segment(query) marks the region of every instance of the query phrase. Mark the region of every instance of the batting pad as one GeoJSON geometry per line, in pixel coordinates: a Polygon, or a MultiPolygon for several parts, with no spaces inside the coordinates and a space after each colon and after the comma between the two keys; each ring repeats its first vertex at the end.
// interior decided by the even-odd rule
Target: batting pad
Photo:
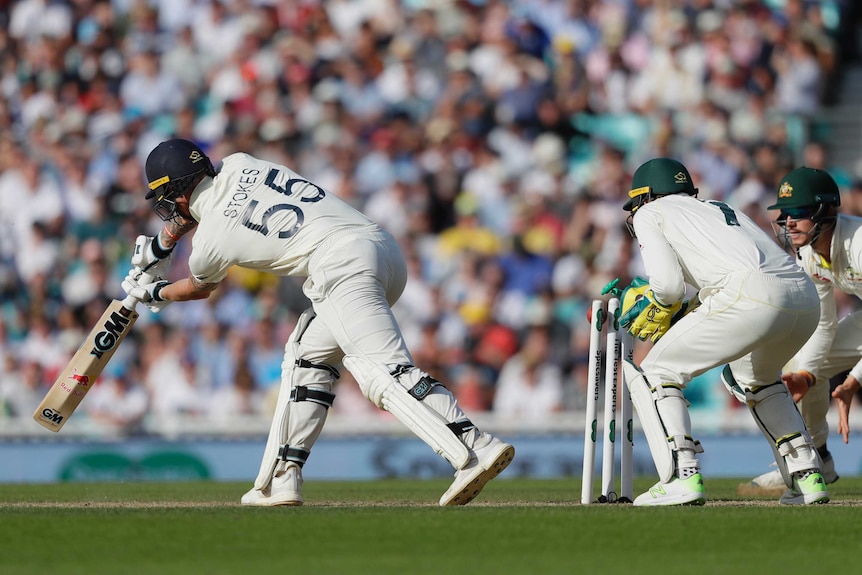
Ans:
{"type": "MultiPolygon", "coordinates": [[[[391,413],[441,456],[448,460],[458,470],[466,466],[470,458],[470,451],[449,426],[450,422],[420,399],[409,393],[407,388],[383,366],[361,357],[349,355],[343,358],[343,365],[351,371],[366,397],[380,407],[391,413]]],[[[401,377],[412,385],[406,373],[401,377]]]]}
{"type": "MultiPolygon", "coordinates": [[[[691,438],[686,401],[681,390],[676,387],[650,386],[643,373],[629,360],[621,361],[624,377],[628,386],[633,405],[636,410],[661,481],[666,484],[673,478],[676,464],[674,451],[689,450],[692,454],[704,451],[699,443],[691,438]],[[681,415],[678,421],[673,421],[677,415],[681,415]]],[[[696,466],[697,461],[692,457],[690,462],[685,462],[684,467],[696,466]]]]}
{"type": "Polygon", "coordinates": [[[287,368],[283,374],[276,407],[258,476],[255,481],[255,488],[264,490],[271,480],[283,446],[309,451],[321,432],[335,396],[331,391],[337,372],[325,366],[318,366],[296,359],[299,344],[291,342],[286,345],[285,364],[287,368]]]}

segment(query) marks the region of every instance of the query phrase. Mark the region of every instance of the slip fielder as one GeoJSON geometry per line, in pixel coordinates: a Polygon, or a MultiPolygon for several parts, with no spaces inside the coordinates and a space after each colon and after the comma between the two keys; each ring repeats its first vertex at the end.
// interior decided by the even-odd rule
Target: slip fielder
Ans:
{"type": "MultiPolygon", "coordinates": [[[[795,252],[798,263],[813,280],[820,299],[820,321],[814,334],[788,364],[782,378],[792,392],[823,461],[823,475],[827,484],[838,480],[833,459],[827,448],[829,430],[826,418],[830,402],[829,378],[849,370],[849,374],[831,395],[837,399],[839,410],[838,432],[846,444],[849,440],[849,408],[862,380],[862,311],[856,311],[838,321],[835,297],[835,289],[862,298],[862,218],[838,213],[840,192],[833,178],[825,171],[803,166],[790,171],[780,182],[776,202],[767,209],[780,211],[773,225],[780,242],[795,252]]],[[[752,484],[758,487],[773,488],[778,482],[777,472],[770,472],[753,479],[752,484]]]]}

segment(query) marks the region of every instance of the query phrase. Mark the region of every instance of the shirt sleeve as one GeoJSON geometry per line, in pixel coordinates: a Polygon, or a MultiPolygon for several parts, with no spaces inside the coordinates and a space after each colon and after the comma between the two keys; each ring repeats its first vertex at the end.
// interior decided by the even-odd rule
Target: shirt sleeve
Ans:
{"type": "Polygon", "coordinates": [[[230,268],[234,263],[219,255],[210,245],[203,241],[199,241],[199,236],[196,234],[193,240],[192,249],[188,262],[190,274],[200,283],[209,284],[219,283],[225,278],[230,268]]]}
{"type": "Polygon", "coordinates": [[[669,306],[683,299],[686,287],[682,270],[677,255],[663,231],[663,220],[661,212],[657,208],[649,209],[654,206],[647,205],[641,208],[634,219],[633,223],[650,286],[659,303],[669,306]]]}
{"type": "Polygon", "coordinates": [[[815,280],[814,281],[821,303],[820,307],[821,311],[819,323],[815,331],[797,354],[799,369],[809,372],[817,377],[832,345],[837,329],[838,322],[837,309],[834,293],[834,287],[831,283],[815,280]]]}

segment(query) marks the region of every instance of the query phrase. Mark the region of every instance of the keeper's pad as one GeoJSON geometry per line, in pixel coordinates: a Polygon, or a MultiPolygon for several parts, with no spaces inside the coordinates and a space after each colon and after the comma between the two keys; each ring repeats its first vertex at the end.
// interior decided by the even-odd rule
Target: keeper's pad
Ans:
{"type": "Polygon", "coordinates": [[[787,487],[792,488],[792,473],[821,467],[821,462],[812,440],[786,386],[780,381],[768,385],[745,390],[737,383],[728,364],[722,371],[721,378],[723,383],[736,398],[747,405],[761,431],[768,440],[773,451],[777,466],[787,487]]]}
{"type": "Polygon", "coordinates": [[[335,368],[322,364],[314,364],[298,357],[300,348],[299,339],[313,317],[313,313],[306,312],[301,315],[296,328],[286,344],[281,383],[277,403],[259,472],[255,482],[255,489],[262,490],[268,486],[278,461],[288,461],[296,463],[301,467],[307,460],[311,447],[320,435],[329,409],[336,396],[331,392],[332,386],[340,375],[335,368]]]}
{"type": "Polygon", "coordinates": [[[478,435],[475,427],[459,408],[453,396],[433,378],[413,366],[403,366],[393,374],[385,366],[359,356],[348,355],[343,358],[343,365],[351,371],[364,395],[378,407],[390,412],[436,452],[458,469],[465,467],[471,457],[467,445],[472,445],[478,435]]]}
{"type": "Polygon", "coordinates": [[[633,405],[636,410],[661,481],[666,483],[671,480],[677,467],[697,467],[697,461],[693,454],[704,452],[699,442],[691,437],[691,425],[688,412],[688,404],[680,388],[674,385],[659,385],[653,388],[644,375],[631,361],[624,359],[622,363],[623,374],[629,389],[633,405]]]}

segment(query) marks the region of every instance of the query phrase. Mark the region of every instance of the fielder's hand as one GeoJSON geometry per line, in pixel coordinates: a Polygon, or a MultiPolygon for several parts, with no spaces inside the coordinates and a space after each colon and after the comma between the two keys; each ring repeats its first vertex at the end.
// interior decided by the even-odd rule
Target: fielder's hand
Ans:
{"type": "Polygon", "coordinates": [[[809,371],[799,371],[793,372],[783,373],[781,377],[791,394],[793,401],[797,402],[805,396],[810,388],[814,386],[815,382],[814,376],[809,371]]]}
{"type": "Polygon", "coordinates": [[[159,241],[159,236],[151,237],[143,235],[139,235],[136,239],[135,247],[131,261],[132,266],[139,268],[139,269],[156,277],[162,277],[166,276],[170,266],[171,257],[175,246],[168,248],[163,248],[159,241]]]}
{"type": "Polygon", "coordinates": [[[140,268],[132,268],[126,278],[123,280],[121,285],[126,294],[136,299],[145,304],[148,309],[155,313],[159,312],[171,302],[160,297],[161,289],[170,283],[160,278],[150,283],[140,284],[138,281],[143,273],[140,268]]]}
{"type": "Polygon", "coordinates": [[[850,431],[849,420],[850,409],[853,398],[857,393],[860,388],[860,382],[855,379],[852,375],[848,375],[844,382],[836,387],[831,394],[833,398],[838,399],[839,415],[839,421],[837,431],[843,438],[845,444],[849,443],[849,435],[850,431]]]}

